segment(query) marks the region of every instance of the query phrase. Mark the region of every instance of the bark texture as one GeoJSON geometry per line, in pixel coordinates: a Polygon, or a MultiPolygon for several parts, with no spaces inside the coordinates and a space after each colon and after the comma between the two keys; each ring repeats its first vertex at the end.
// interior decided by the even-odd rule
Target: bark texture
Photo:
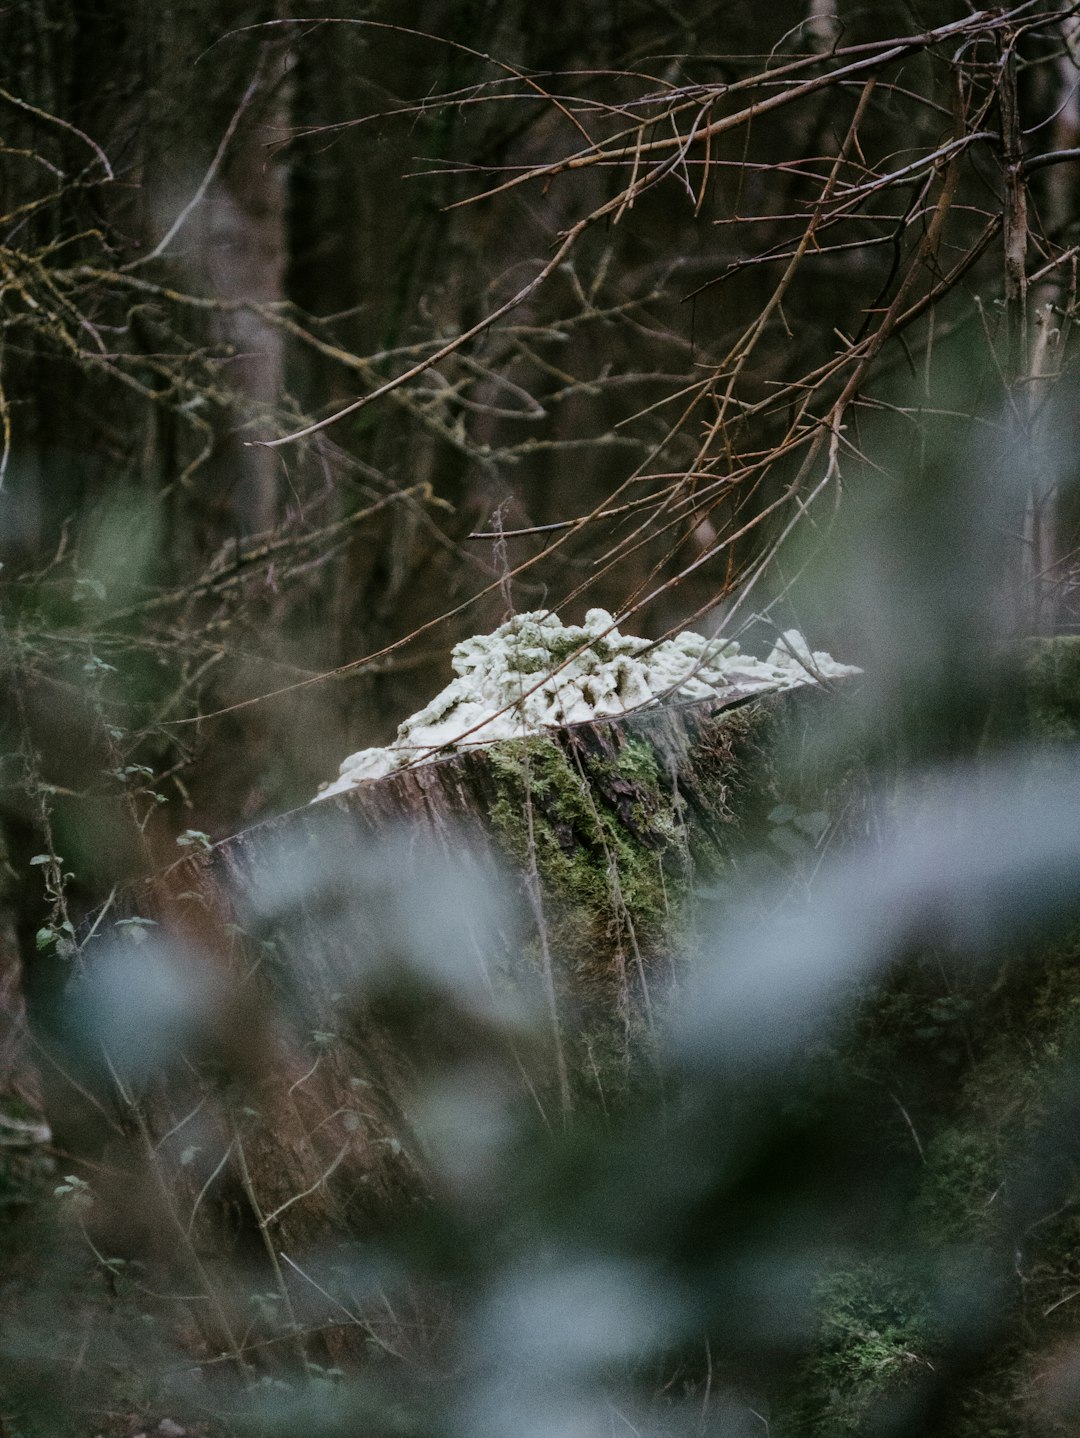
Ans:
{"type": "Polygon", "coordinates": [[[570,1107],[615,1103],[648,1073],[647,1047],[675,970],[690,891],[722,874],[737,844],[778,801],[803,798],[778,787],[776,754],[801,742],[814,715],[841,698],[807,689],[722,708],[714,703],[666,707],[621,720],[585,724],[427,764],[257,826],[171,868],[100,929],[87,951],[89,979],[122,964],[121,991],[138,1015],[137,987],[156,962],[183,972],[193,991],[195,1019],[151,1074],[121,1024],[115,1069],[123,1143],[152,1154],[159,1191],[139,1201],[166,1206],[166,1224],[220,1248],[224,1218],[230,1240],[289,1252],[336,1235],[371,1233],[393,1208],[399,1216],[431,1189],[424,1109],[435,1087],[509,1067],[552,1124],[570,1107]]]}
{"type": "Polygon", "coordinates": [[[48,1137],[48,1128],[39,1117],[41,1102],[40,1082],[29,1053],[22,966],[17,933],[15,894],[16,874],[10,863],[2,829],[0,829],[0,1146],[22,1146],[48,1137]]]}

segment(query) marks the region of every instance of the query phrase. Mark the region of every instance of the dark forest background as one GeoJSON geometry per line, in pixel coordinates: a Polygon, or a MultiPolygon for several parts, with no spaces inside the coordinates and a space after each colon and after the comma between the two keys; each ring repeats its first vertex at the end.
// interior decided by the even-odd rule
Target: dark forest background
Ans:
{"type": "MultiPolygon", "coordinates": [[[[0,1165],[0,1212],[18,1215],[1,1302],[0,1436],[135,1432],[174,1411],[190,1433],[563,1433],[1003,1434],[1068,1432],[1077,1412],[1076,751],[1080,714],[1076,322],[1080,224],[1080,6],[1049,0],[980,8],[966,0],[615,0],[576,6],[505,0],[375,0],[362,4],[0,0],[0,1099],[0,1156],[32,1141],[47,1157],[28,1177],[0,1165]],[[120,912],[143,970],[107,969],[107,1001],[176,1058],[150,920],[125,908],[133,881],[308,800],[349,751],[380,743],[449,679],[452,645],[533,608],[576,622],[594,605],[652,639],[692,626],[765,653],[789,626],[867,672],[859,701],[768,761],[759,833],[734,840],[719,881],[687,886],[676,945],[707,971],[699,1014],[681,1007],[569,1121],[539,1080],[524,1106],[491,1053],[518,1040],[409,955],[458,942],[441,913],[416,922],[399,852],[282,873],[281,891],[326,920],[311,951],[349,953],[349,884],[402,920],[378,929],[404,988],[389,1025],[433,1013],[437,1040],[416,1092],[454,1108],[462,1154],[498,1105],[491,1198],[429,1191],[428,1223],[367,1250],[352,1232],[324,1299],[350,1305],[342,1349],[283,1313],[301,1283],[258,1249],[269,1227],[240,1171],[220,1206],[249,1224],[218,1269],[192,1239],[201,1202],[262,1120],[234,1101],[252,1054],[212,1025],[205,1092],[234,1126],[175,1252],[133,1220],[156,1172],[145,1114],[115,1072],[102,1078],[93,1013],[64,997],[120,912]],[[102,1115],[115,1080],[124,1142],[147,1148],[122,1204],[108,1163],[45,1122],[26,1047],[102,1115]],[[211,1354],[208,1323],[174,1315],[209,1272],[200,1300],[246,1313],[233,1351],[211,1354]]],[[[624,942],[634,903],[590,887],[598,955],[624,942]]],[[[509,854],[531,864],[533,918],[553,897],[530,832],[509,854]]],[[[232,923],[192,944],[233,959],[257,940],[232,923]]],[[[639,1041],[641,1014],[620,998],[619,1021],[639,1041]]],[[[308,1033],[314,1067],[337,1034],[308,1033]]]]}
{"type": "MultiPolygon", "coordinates": [[[[728,597],[764,569],[732,632],[790,581],[763,562],[811,494],[819,533],[840,496],[919,440],[918,406],[954,410],[960,436],[1012,392],[1019,428],[1045,427],[1073,313],[1076,217],[1076,32],[1067,7],[1027,6],[979,20],[965,6],[645,3],[535,7],[458,2],[361,7],[335,22],[267,7],[9,4],[3,9],[3,595],[6,631],[36,724],[80,721],[79,738],[43,738],[42,750],[116,746],[107,767],[168,773],[162,791],[215,836],[305,799],[349,750],[382,740],[445,680],[452,642],[498,623],[508,608],[556,607],[568,622],[598,603],[653,637],[692,621],[716,628],[728,597]],[[85,700],[53,687],[92,656],[122,672],[110,740],[85,700]],[[264,448],[393,381],[385,396],[307,438],[264,448]],[[454,343],[540,277],[543,282],[469,341],[454,343]],[[445,347],[451,352],[410,379],[407,373],[445,347]]],[[[1070,534],[1042,495],[1016,512],[1025,620],[1068,624],[1070,534]]],[[[864,643],[808,598],[796,620],[860,658],[864,643]]],[[[1072,447],[1071,405],[1059,402],[1058,448],[1072,447]]]]}

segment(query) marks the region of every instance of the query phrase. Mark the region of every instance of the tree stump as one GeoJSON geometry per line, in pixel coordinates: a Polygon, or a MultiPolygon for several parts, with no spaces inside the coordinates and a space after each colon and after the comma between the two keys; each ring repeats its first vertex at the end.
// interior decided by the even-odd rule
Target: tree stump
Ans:
{"type": "Polygon", "coordinates": [[[399,1219],[441,1185],[476,1181],[477,1168],[442,1150],[431,1107],[459,1089],[513,1089],[552,1127],[619,1102],[650,1077],[651,1031],[662,1023],[696,889],[722,878],[746,837],[780,805],[838,812],[859,790],[851,775],[829,795],[809,764],[780,765],[777,754],[803,748],[808,731],[842,696],[811,687],[724,705],[713,701],[652,709],[454,754],[259,825],[171,867],[106,917],[85,949],[85,974],[72,988],[72,1025],[107,1053],[104,1069],[87,1053],[86,1087],[111,1087],[116,1127],[103,1135],[123,1217],[101,1242],[131,1245],[134,1230],[167,1236],[198,1270],[213,1252],[260,1252],[281,1274],[282,1259],[340,1239],[374,1234],[390,1212],[399,1219]]]}

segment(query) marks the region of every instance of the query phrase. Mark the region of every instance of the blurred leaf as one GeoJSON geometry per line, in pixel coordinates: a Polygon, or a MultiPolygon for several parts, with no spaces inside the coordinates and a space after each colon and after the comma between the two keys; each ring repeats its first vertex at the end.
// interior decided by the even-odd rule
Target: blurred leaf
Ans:
{"type": "Polygon", "coordinates": [[[824,811],[813,811],[815,812],[797,814],[791,821],[795,827],[810,836],[815,842],[819,841],[827,830],[831,821],[828,813],[824,811]]]}
{"type": "Polygon", "coordinates": [[[789,823],[797,817],[798,811],[794,805],[788,804],[780,804],[771,809],[767,816],[769,824],[781,825],[789,823]]]}

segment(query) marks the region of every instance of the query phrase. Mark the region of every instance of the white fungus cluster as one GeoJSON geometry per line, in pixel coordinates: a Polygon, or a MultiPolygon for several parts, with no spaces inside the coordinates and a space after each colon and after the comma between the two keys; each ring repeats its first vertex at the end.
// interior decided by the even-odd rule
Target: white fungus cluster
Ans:
{"type": "Polygon", "coordinates": [[[619,633],[609,612],[592,608],[581,626],[564,626],[555,614],[543,610],[516,616],[490,634],[464,639],[451,653],[456,677],[439,695],[400,726],[396,740],[387,747],[364,749],[344,759],[337,779],[320,787],[316,800],[328,798],[410,765],[432,761],[454,750],[530,735],[542,729],[617,715],[667,700],[732,699],[759,692],[785,689],[860,672],[822,652],[811,652],[799,631],[787,631],[764,661],[742,654],[736,642],[707,639],[689,630],[661,643],[619,633]]]}

